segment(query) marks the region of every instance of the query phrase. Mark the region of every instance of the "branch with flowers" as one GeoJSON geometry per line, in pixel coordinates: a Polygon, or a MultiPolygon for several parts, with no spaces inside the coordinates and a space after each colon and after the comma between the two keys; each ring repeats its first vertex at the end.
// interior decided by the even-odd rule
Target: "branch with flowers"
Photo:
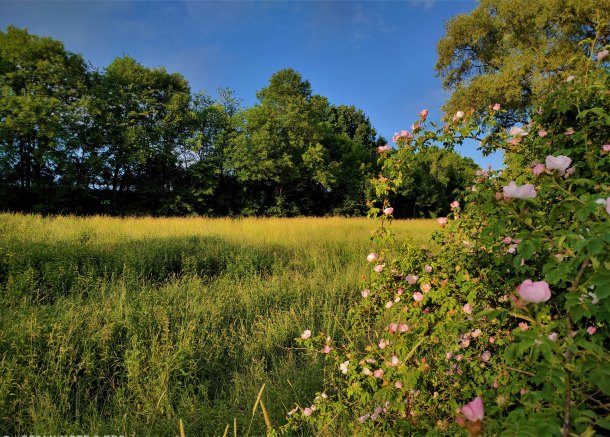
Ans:
{"type": "Polygon", "coordinates": [[[324,354],[328,368],[327,389],[307,407],[294,409],[282,431],[309,429],[312,433],[370,435],[437,433],[443,435],[605,435],[610,429],[610,339],[608,332],[610,313],[610,74],[592,60],[591,70],[582,77],[572,77],[538,104],[528,125],[498,131],[493,116],[502,112],[501,104],[493,104],[483,128],[474,112],[460,111],[444,120],[444,126],[428,123],[425,109],[410,130],[395,134],[396,148],[383,147],[378,150],[382,172],[373,182],[376,197],[370,201],[370,215],[379,218],[381,226],[373,241],[378,246],[365,257],[368,273],[362,289],[355,292],[343,339],[313,334],[308,326],[296,343],[314,353],[324,354]],[[451,215],[438,218],[439,232],[434,236],[430,250],[402,244],[397,256],[391,228],[393,213],[390,196],[408,180],[409,165],[415,153],[434,143],[452,147],[471,137],[481,138],[482,147],[505,150],[506,168],[501,171],[479,170],[472,187],[450,205],[451,215]]]}

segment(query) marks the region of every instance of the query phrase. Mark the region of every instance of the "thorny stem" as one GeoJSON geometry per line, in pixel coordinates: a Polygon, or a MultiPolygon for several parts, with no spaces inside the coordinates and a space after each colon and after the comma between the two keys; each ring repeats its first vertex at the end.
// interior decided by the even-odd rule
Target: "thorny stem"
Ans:
{"type": "MultiPolygon", "coordinates": [[[[569,344],[565,354],[566,374],[566,383],[563,414],[563,418],[562,437],[569,437],[570,431],[570,415],[571,393],[571,373],[567,366],[572,358],[572,355],[569,344]]],[[[585,272],[590,263],[589,257],[582,262],[576,277],[569,290],[572,292],[576,291],[585,272]]],[[[573,329],[573,326],[569,312],[566,312],[566,322],[568,339],[573,329]]]]}

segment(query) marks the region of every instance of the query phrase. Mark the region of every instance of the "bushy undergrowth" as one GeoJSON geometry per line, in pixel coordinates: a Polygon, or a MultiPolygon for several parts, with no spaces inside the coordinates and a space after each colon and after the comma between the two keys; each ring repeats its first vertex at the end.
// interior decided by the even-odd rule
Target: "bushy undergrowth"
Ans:
{"type": "MultiPolygon", "coordinates": [[[[264,383],[263,401],[272,424],[283,424],[283,418],[293,399],[307,399],[320,390],[324,372],[321,360],[296,353],[294,338],[303,324],[341,336],[340,328],[360,276],[360,252],[368,249],[370,224],[365,220],[331,219],[260,220],[140,219],[49,217],[0,214],[0,433],[9,435],[38,434],[106,434],[175,436],[182,418],[187,435],[219,435],[236,420],[239,435],[244,435],[250,424],[253,403],[264,383]]],[[[430,232],[432,222],[405,222],[401,229],[421,243],[430,232]]],[[[266,427],[259,408],[249,435],[264,435],[266,427]]]]}
{"type": "Polygon", "coordinates": [[[494,115],[502,112],[501,104],[493,104],[490,117],[480,126],[475,113],[459,111],[442,126],[426,123],[427,111],[422,111],[413,131],[397,134],[398,149],[380,148],[383,171],[375,181],[379,199],[370,212],[381,217],[381,226],[377,235],[378,250],[368,256],[371,269],[357,302],[349,311],[347,341],[304,327],[300,341],[316,355],[325,357],[329,372],[324,391],[308,404],[298,404],[288,415],[289,424],[278,431],[298,430],[319,435],[500,435],[505,436],[576,435],[607,435],[610,429],[610,342],[607,331],[610,318],[610,84],[608,71],[593,65],[585,75],[570,78],[533,110],[530,124],[503,132],[495,128],[494,115]],[[388,199],[402,183],[401,167],[430,142],[441,142],[451,147],[467,138],[478,138],[487,150],[504,150],[508,167],[503,171],[480,171],[473,186],[451,205],[453,213],[437,221],[445,229],[434,236],[439,249],[435,254],[407,245],[397,258],[384,250],[393,237],[387,225],[393,212],[388,199]]]}

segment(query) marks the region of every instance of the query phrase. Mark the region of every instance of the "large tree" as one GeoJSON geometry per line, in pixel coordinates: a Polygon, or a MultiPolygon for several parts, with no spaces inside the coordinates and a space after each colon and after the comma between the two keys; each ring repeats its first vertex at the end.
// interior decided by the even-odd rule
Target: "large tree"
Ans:
{"type": "Polygon", "coordinates": [[[128,202],[131,207],[137,208],[140,203],[144,209],[158,209],[165,202],[171,202],[178,163],[177,147],[185,141],[188,132],[190,91],[187,81],[178,73],[169,74],[164,68],[151,69],[143,66],[127,55],[113,61],[100,76],[94,93],[96,102],[95,113],[97,122],[102,130],[103,154],[106,165],[101,184],[111,190],[113,207],[126,207],[128,202]],[[137,199],[130,194],[137,193],[137,199]]]}
{"type": "Polygon", "coordinates": [[[586,59],[610,43],[610,0],[481,0],[478,6],[469,14],[458,15],[447,22],[445,35],[439,42],[437,48],[438,57],[436,68],[445,88],[453,92],[443,108],[450,114],[471,108],[484,111],[491,105],[499,101],[506,110],[504,125],[526,120],[533,102],[555,87],[557,83],[580,71],[586,59]]]}
{"type": "Polygon", "coordinates": [[[72,139],[83,117],[83,100],[86,96],[88,69],[81,56],[67,51],[61,42],[32,35],[26,31],[9,26],[6,32],[0,32],[0,166],[2,187],[5,192],[2,198],[7,201],[9,193],[19,195],[12,199],[12,207],[20,208],[47,210],[53,202],[54,189],[57,182],[61,182],[63,172],[80,148],[72,139]]]}

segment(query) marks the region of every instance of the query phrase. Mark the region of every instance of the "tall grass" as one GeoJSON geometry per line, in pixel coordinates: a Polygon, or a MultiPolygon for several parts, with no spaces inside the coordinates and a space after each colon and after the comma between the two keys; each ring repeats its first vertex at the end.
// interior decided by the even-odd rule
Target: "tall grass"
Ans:
{"type": "MultiPolygon", "coordinates": [[[[293,340],[305,327],[340,337],[346,309],[360,287],[374,222],[364,219],[283,219],[109,218],[43,217],[35,215],[0,214],[0,434],[86,433],[136,435],[178,435],[180,419],[187,435],[222,435],[229,424],[254,435],[265,434],[265,420],[277,425],[296,402],[307,405],[320,387],[324,370],[321,360],[293,351],[293,340]],[[261,401],[265,414],[257,414],[251,424],[252,406],[265,383],[261,401]]],[[[430,221],[401,221],[394,224],[398,239],[425,243],[435,225],[430,221]]]]}

